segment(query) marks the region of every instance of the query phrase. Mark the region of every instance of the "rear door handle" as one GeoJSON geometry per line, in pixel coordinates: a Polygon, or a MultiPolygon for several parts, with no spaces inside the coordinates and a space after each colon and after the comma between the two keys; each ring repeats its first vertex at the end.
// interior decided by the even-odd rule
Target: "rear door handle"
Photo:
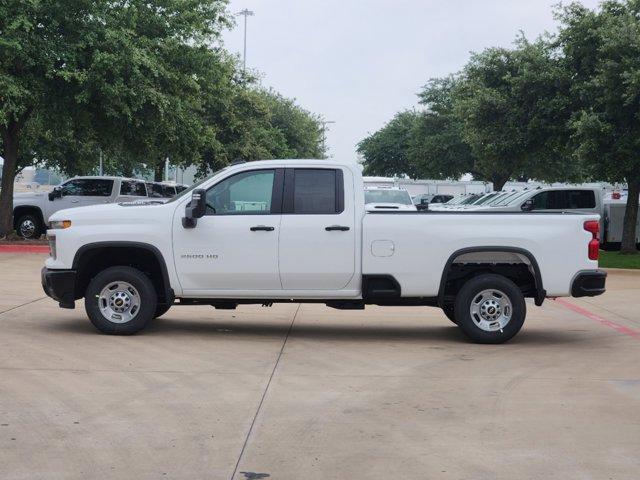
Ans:
{"type": "Polygon", "coordinates": [[[273,231],[274,229],[274,227],[270,226],[258,225],[260,226],[256,226],[250,227],[250,230],[255,232],[256,231],[273,231]]]}
{"type": "Polygon", "coordinates": [[[346,226],[332,225],[334,226],[329,226],[325,227],[325,230],[328,231],[349,231],[350,229],[350,227],[346,226]]]}

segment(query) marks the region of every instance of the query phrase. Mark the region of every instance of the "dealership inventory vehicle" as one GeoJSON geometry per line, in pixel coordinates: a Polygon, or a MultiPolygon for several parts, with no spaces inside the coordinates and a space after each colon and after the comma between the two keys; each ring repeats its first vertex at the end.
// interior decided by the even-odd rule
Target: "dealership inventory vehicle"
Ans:
{"type": "Polygon", "coordinates": [[[84,177],[75,177],[54,188],[52,192],[20,193],[15,193],[13,201],[14,228],[19,235],[25,238],[39,238],[49,224],[49,217],[59,210],[77,207],[100,204],[133,201],[148,198],[144,181],[127,178],[102,176],[86,176],[84,177]]]}
{"type": "Polygon", "coordinates": [[[41,274],[44,291],[64,308],[73,308],[77,299],[84,298],[87,316],[100,331],[111,334],[134,334],[174,305],[203,304],[229,310],[246,303],[269,306],[276,302],[316,302],[338,309],[363,309],[366,305],[439,307],[473,342],[500,343],[512,338],[522,327],[526,313],[525,298],[531,298],[540,306],[547,297],[600,295],[604,292],[606,273],[598,269],[598,215],[517,212],[495,213],[466,213],[365,210],[361,172],[356,164],[311,160],[271,160],[230,165],[165,203],[113,204],[55,212],[48,233],[51,253],[41,274]]]}
{"type": "Polygon", "coordinates": [[[189,187],[183,185],[167,182],[150,182],[146,182],[147,195],[151,198],[160,199],[167,199],[172,197],[178,193],[189,187]]]}
{"type": "Polygon", "coordinates": [[[454,197],[453,195],[441,194],[421,194],[413,197],[412,200],[414,204],[418,210],[425,210],[429,208],[429,205],[443,204],[453,199],[454,197]]]}
{"type": "Polygon", "coordinates": [[[402,211],[416,211],[417,209],[413,203],[411,197],[406,189],[394,187],[378,186],[370,186],[364,188],[365,203],[365,207],[367,211],[379,210],[402,211]]]}
{"type": "Polygon", "coordinates": [[[481,205],[477,203],[466,206],[468,210],[507,211],[540,211],[590,213],[601,214],[602,210],[602,192],[600,188],[594,187],[539,187],[535,189],[516,190],[505,196],[499,196],[481,205]]]}
{"type": "Polygon", "coordinates": [[[452,208],[452,207],[456,208],[463,205],[467,205],[472,203],[483,197],[486,194],[474,193],[469,194],[463,194],[456,197],[444,203],[440,203],[432,205],[428,208],[431,210],[448,210],[452,208]]]}

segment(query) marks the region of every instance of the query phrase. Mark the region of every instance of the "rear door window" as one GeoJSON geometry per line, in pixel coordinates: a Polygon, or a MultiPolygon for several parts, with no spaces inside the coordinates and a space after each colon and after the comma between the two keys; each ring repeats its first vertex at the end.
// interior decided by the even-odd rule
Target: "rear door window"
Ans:
{"type": "Polygon", "coordinates": [[[590,209],[595,208],[596,204],[594,191],[586,190],[567,190],[567,196],[568,208],[573,209],[590,209]]]}
{"type": "Polygon", "coordinates": [[[164,197],[162,185],[154,183],[148,183],[146,184],[147,188],[147,192],[149,197],[157,198],[161,198],[164,197]]]}
{"type": "Polygon", "coordinates": [[[534,197],[534,210],[560,210],[583,209],[590,209],[595,208],[595,196],[593,191],[585,190],[555,190],[542,192],[538,194],[534,197]]]}
{"type": "Polygon", "coordinates": [[[143,182],[127,180],[121,181],[120,195],[125,196],[147,196],[145,184],[143,182]]]}
{"type": "Polygon", "coordinates": [[[286,206],[291,213],[300,214],[337,214],[342,212],[344,208],[342,177],[342,172],[334,169],[311,169],[299,168],[287,171],[287,179],[288,201],[286,206]]]}

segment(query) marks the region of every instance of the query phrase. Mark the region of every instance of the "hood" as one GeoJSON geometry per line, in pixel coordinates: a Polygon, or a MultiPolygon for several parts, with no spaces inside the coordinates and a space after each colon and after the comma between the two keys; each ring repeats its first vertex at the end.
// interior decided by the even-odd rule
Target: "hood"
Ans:
{"type": "Polygon", "coordinates": [[[43,199],[48,199],[48,192],[21,192],[19,193],[14,193],[13,199],[15,203],[22,203],[26,201],[32,200],[43,199]]]}
{"type": "Polygon", "coordinates": [[[58,211],[51,216],[49,220],[70,220],[74,223],[78,223],[82,225],[127,224],[132,223],[141,224],[157,222],[156,214],[159,209],[166,209],[171,207],[161,202],[129,202],[131,203],[113,204],[103,204],[71,208],[58,211]]]}
{"type": "Polygon", "coordinates": [[[417,209],[415,205],[402,204],[396,203],[369,203],[365,205],[365,209],[368,211],[416,211],[417,209]]]}

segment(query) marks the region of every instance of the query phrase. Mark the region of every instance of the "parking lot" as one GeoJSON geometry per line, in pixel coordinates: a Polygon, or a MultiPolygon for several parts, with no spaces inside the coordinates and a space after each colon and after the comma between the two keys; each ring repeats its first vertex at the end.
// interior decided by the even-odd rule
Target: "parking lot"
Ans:
{"type": "Polygon", "coordinates": [[[276,305],[271,308],[246,306],[232,312],[205,307],[175,307],[139,336],[113,337],[97,334],[85,316],[81,301],[75,310],[62,310],[42,293],[38,277],[44,254],[0,254],[2,293],[0,301],[0,477],[4,479],[74,479],[97,478],[148,479],[524,479],[638,479],[640,459],[640,273],[610,270],[607,293],[599,298],[547,301],[541,309],[531,305],[523,331],[508,344],[494,346],[469,344],[438,309],[369,307],[364,311],[336,311],[320,305],[276,305]]]}

